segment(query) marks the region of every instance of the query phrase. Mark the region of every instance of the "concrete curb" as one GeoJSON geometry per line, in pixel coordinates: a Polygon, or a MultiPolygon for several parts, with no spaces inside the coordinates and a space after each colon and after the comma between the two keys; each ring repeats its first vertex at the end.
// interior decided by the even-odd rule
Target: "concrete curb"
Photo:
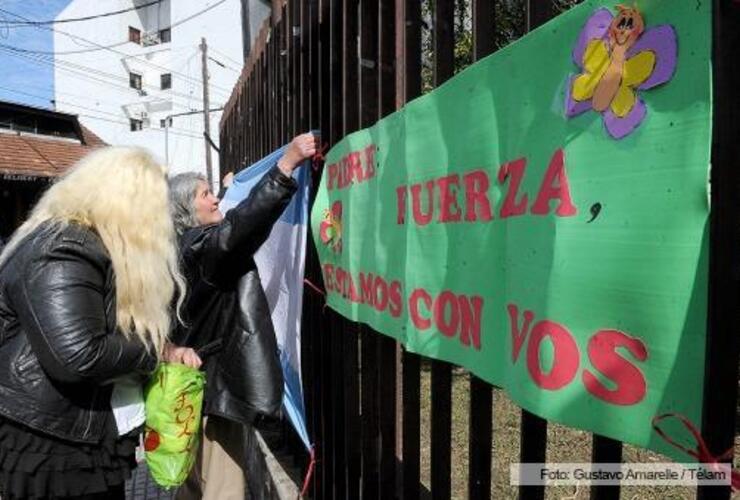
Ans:
{"type": "Polygon", "coordinates": [[[298,485],[293,481],[274,455],[259,432],[253,429],[249,429],[246,434],[246,459],[247,481],[252,500],[295,500],[301,497],[298,485]]]}

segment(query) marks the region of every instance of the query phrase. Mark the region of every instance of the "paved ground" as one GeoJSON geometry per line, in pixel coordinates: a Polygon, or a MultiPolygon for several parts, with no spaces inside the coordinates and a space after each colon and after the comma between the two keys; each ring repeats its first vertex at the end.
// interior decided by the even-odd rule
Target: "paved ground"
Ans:
{"type": "MultiPolygon", "coordinates": [[[[149,473],[146,462],[142,461],[133,473],[131,478],[126,484],[126,500],[173,500],[175,489],[167,491],[159,487],[154,481],[149,473]]],[[[250,500],[251,497],[248,490],[245,493],[245,499],[250,500]]]]}
{"type": "Polygon", "coordinates": [[[141,462],[133,474],[131,479],[126,484],[126,496],[127,500],[147,500],[160,499],[169,500],[174,498],[174,490],[169,492],[162,489],[154,482],[149,473],[145,462],[141,462]]]}

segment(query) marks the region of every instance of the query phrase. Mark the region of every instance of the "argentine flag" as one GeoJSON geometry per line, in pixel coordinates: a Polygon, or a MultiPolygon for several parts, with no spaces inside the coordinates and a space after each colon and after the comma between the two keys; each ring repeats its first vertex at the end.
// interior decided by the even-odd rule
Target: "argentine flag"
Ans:
{"type": "MultiPolygon", "coordinates": [[[[308,206],[310,179],[310,160],[294,172],[293,177],[298,183],[298,190],[280,218],[275,224],[269,237],[254,256],[263,287],[269,304],[280,353],[285,382],[283,407],[307,449],[311,449],[307,431],[301,376],[301,341],[300,330],[302,306],[304,272],[307,238],[308,206]]],[[[225,213],[247,197],[254,186],[277,162],[286,150],[284,146],[238,173],[220,203],[221,212],[225,213]]]]}

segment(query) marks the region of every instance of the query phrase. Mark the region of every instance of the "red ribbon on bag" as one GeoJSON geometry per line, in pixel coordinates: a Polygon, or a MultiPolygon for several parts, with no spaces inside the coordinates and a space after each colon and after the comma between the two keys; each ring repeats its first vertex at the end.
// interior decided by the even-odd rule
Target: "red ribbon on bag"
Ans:
{"type": "Polygon", "coordinates": [[[713,471],[717,472],[730,470],[731,474],[731,486],[734,492],[740,490],[740,471],[732,469],[731,465],[723,462],[730,461],[731,463],[734,453],[734,447],[732,447],[721,455],[717,456],[712,454],[697,427],[688,419],[682,415],[674,413],[666,413],[664,414],[655,416],[652,421],[652,425],[657,434],[667,442],[676,448],[696,459],[703,464],[707,464],[713,471]],[[692,435],[696,444],[696,449],[691,449],[674,440],[664,431],[658,426],[659,422],[670,418],[677,418],[692,435]]]}

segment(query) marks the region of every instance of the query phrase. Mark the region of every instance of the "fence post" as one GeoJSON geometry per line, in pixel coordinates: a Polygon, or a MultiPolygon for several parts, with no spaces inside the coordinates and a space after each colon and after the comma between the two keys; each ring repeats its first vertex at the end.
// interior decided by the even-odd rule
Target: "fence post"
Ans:
{"type": "MultiPolygon", "coordinates": [[[[378,405],[378,344],[380,334],[365,326],[361,326],[361,382],[362,496],[363,500],[374,500],[379,498],[380,476],[380,443],[378,405]]],[[[359,0],[359,94],[361,127],[369,127],[378,120],[378,4],[379,0],[359,0]]]]}
{"type": "MultiPolygon", "coordinates": [[[[447,362],[432,360],[431,389],[431,493],[433,499],[449,499],[451,492],[451,394],[452,386],[451,365],[447,362]]],[[[454,75],[454,32],[453,28],[454,10],[454,0],[435,0],[434,5],[433,23],[434,65],[434,84],[436,88],[454,75]]]]}
{"type": "MultiPolygon", "coordinates": [[[[390,500],[396,498],[396,470],[397,466],[396,445],[396,422],[397,356],[398,344],[392,338],[376,334],[378,349],[378,398],[376,402],[378,408],[380,460],[379,467],[380,476],[379,499],[390,500]]],[[[395,110],[395,74],[394,59],[395,41],[394,0],[376,0],[378,13],[374,23],[378,29],[377,67],[378,83],[378,118],[381,119],[395,110]]]]}
{"type": "MultiPolygon", "coordinates": [[[[347,473],[347,498],[360,498],[361,456],[361,430],[359,410],[360,406],[359,367],[358,363],[360,326],[352,322],[343,320],[343,348],[345,368],[345,418],[347,473]]],[[[341,89],[342,87],[341,100],[337,109],[341,112],[342,133],[337,139],[359,129],[360,124],[358,84],[359,71],[358,56],[358,0],[337,1],[342,23],[341,45],[338,49],[338,55],[342,60],[341,89]]]]}
{"type": "MultiPolygon", "coordinates": [[[[468,493],[470,500],[489,500],[491,495],[492,429],[492,407],[493,401],[492,386],[488,383],[471,374],[469,387],[470,397],[469,422],[470,422],[469,447],[468,493]]],[[[493,0],[472,0],[473,53],[474,62],[494,52],[495,5],[493,0]]]]}
{"type": "MultiPolygon", "coordinates": [[[[546,461],[547,433],[547,421],[525,410],[522,410],[521,427],[521,445],[520,462],[525,463],[541,463],[546,461]]],[[[533,30],[553,17],[555,13],[552,2],[539,0],[527,0],[527,31],[533,30]]],[[[538,486],[519,486],[519,500],[542,500],[544,496],[544,485],[538,486]]]]}
{"type": "MultiPolygon", "coordinates": [[[[402,498],[410,500],[418,499],[420,491],[420,360],[419,356],[402,349],[401,358],[401,426],[396,429],[401,434],[402,480],[402,498]]],[[[396,103],[399,108],[408,101],[421,95],[421,0],[396,0],[396,103]]]]}
{"type": "MultiPolygon", "coordinates": [[[[740,100],[736,94],[740,84],[740,70],[737,66],[737,54],[740,47],[740,34],[737,28],[740,24],[740,5],[735,0],[713,0],[712,66],[713,70],[713,136],[711,162],[711,186],[712,202],[709,231],[709,288],[707,341],[702,430],[709,449],[717,455],[733,446],[736,420],[739,338],[737,331],[740,308],[740,232],[737,227],[740,216],[740,172],[737,168],[737,162],[740,157],[740,145],[737,140],[740,135],[740,100]]],[[[698,488],[698,499],[726,499],[730,497],[730,487],[703,487],[698,488]]]]}

